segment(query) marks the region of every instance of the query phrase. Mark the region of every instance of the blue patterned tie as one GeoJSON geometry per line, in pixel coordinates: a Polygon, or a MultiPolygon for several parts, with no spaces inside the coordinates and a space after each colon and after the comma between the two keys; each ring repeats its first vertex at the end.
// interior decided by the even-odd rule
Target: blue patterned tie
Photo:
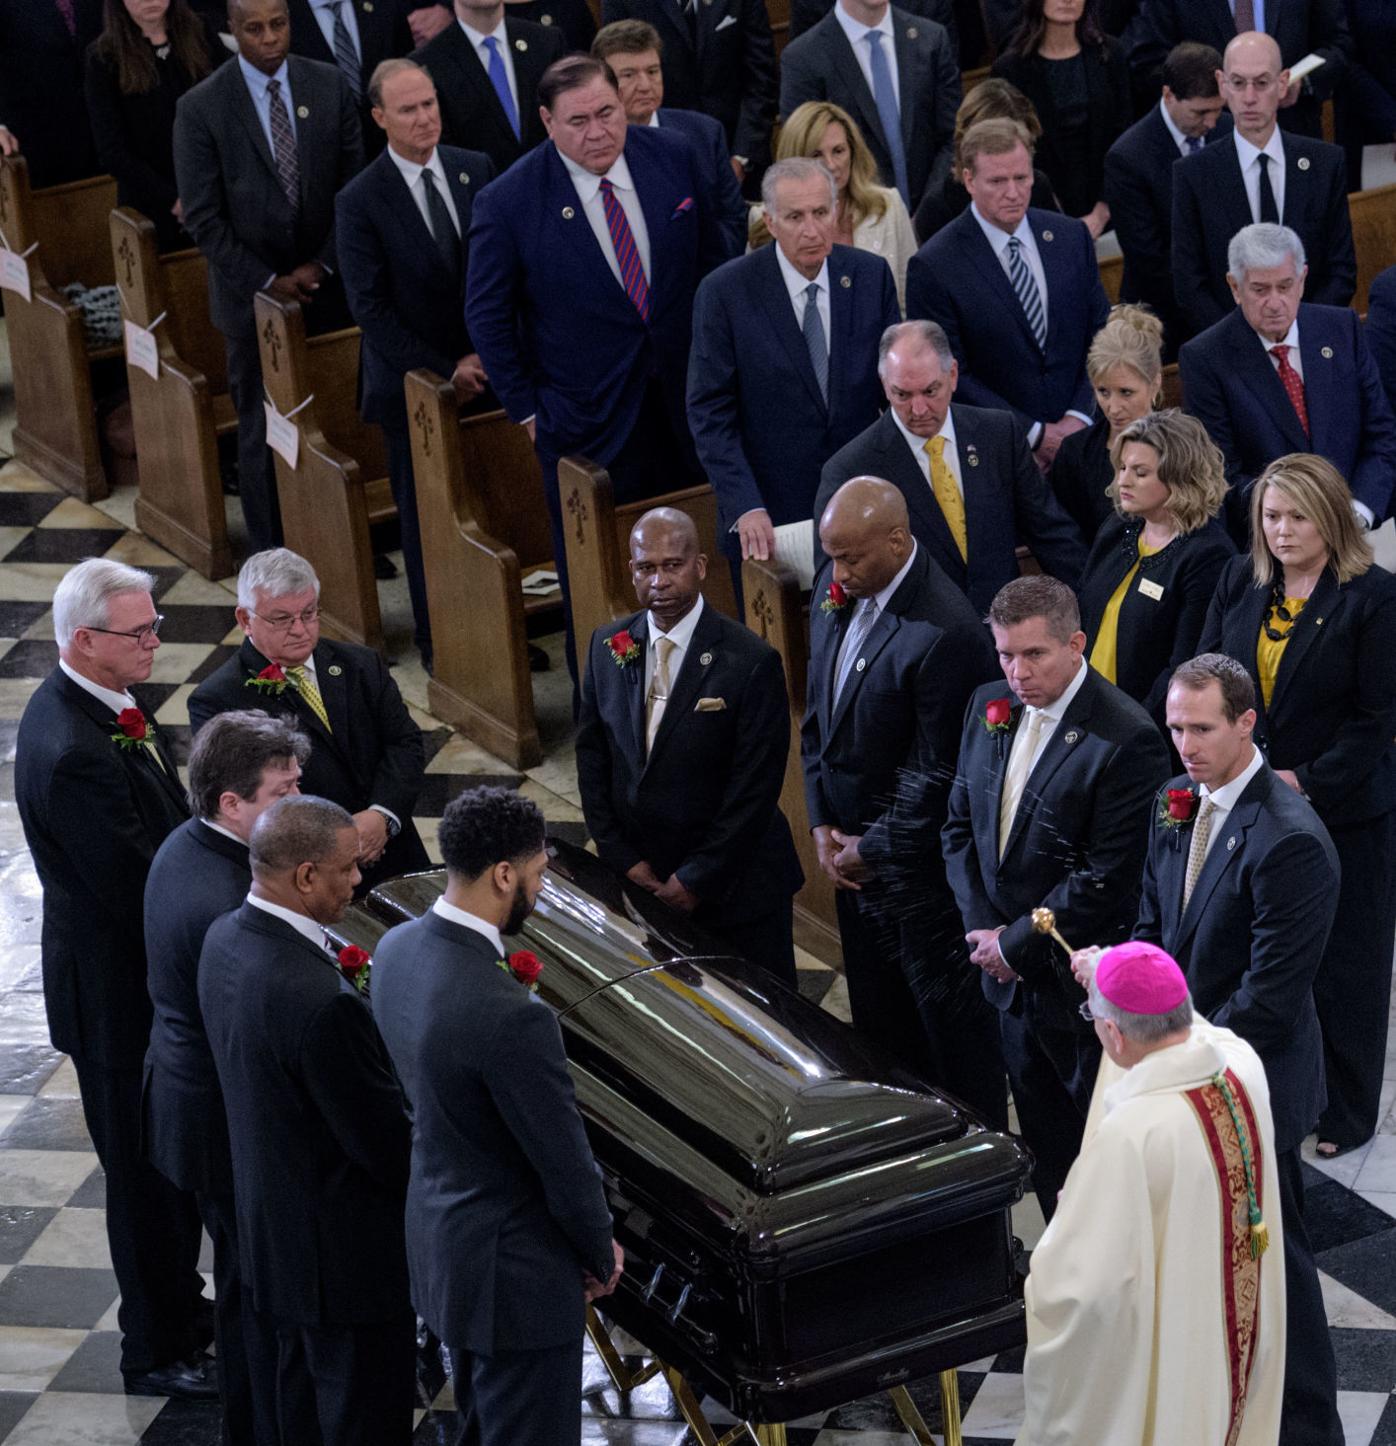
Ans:
{"type": "Polygon", "coordinates": [[[299,207],[299,162],[295,139],[290,123],[288,111],[280,92],[280,81],[270,78],[268,85],[269,115],[275,165],[282,188],[294,212],[299,207]]]}
{"type": "Polygon", "coordinates": [[[648,321],[650,300],[648,283],[638,249],[622,204],[614,193],[613,184],[609,178],[603,177],[599,184],[605,218],[614,249],[623,287],[643,320],[648,321]]]}
{"type": "Polygon", "coordinates": [[[881,44],[884,35],[879,31],[869,30],[865,37],[869,45],[874,98],[878,114],[886,139],[893,169],[895,186],[908,208],[912,209],[901,124],[892,77],[887,58],[881,44]]]}
{"type": "Polygon", "coordinates": [[[499,51],[497,36],[488,36],[483,42],[489,52],[488,75],[508,121],[516,138],[522,139],[518,112],[510,89],[507,72],[503,58],[499,51]]]}
{"type": "Polygon", "coordinates": [[[1046,351],[1047,328],[1042,298],[1031,270],[1022,255],[1020,239],[1014,236],[1008,242],[1009,272],[1010,281],[1023,309],[1040,351],[1046,351]]]}
{"type": "Polygon", "coordinates": [[[1197,154],[1203,148],[1204,142],[1204,137],[1198,136],[1188,136],[1184,138],[1187,150],[1189,156],[1197,154]]]}
{"type": "Polygon", "coordinates": [[[856,613],[851,621],[838,657],[833,704],[837,705],[867,637],[877,617],[877,599],[869,597],[862,600],[856,613]]]}
{"type": "Polygon", "coordinates": [[[333,5],[333,48],[336,62],[357,102],[362,96],[361,64],[344,16],[347,0],[338,0],[333,5]]]}
{"type": "Polygon", "coordinates": [[[806,300],[802,321],[802,330],[814,372],[822,396],[827,405],[828,397],[828,348],[823,326],[817,303],[819,290],[818,282],[811,282],[805,290],[806,300]]]}

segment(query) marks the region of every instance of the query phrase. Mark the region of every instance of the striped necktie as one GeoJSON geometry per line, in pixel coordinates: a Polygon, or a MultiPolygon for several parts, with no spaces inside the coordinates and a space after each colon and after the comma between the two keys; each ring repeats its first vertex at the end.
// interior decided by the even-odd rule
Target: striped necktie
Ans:
{"type": "Polygon", "coordinates": [[[620,272],[623,287],[643,320],[648,322],[650,300],[648,283],[627,217],[620,201],[616,198],[611,180],[604,176],[599,183],[605,217],[620,272]]]}
{"type": "Polygon", "coordinates": [[[297,689],[308,705],[328,732],[333,732],[322,695],[304,664],[287,668],[286,672],[294,681],[297,689]]]}
{"type": "Polygon", "coordinates": [[[1008,242],[1009,278],[1035,338],[1040,351],[1046,352],[1047,327],[1041,295],[1031,270],[1023,257],[1020,238],[1013,236],[1008,242]]]}
{"type": "Polygon", "coordinates": [[[356,101],[362,98],[361,62],[345,19],[344,12],[349,0],[334,0],[331,6],[333,13],[333,49],[336,62],[356,101]]]}
{"type": "Polygon", "coordinates": [[[273,77],[267,84],[270,124],[276,170],[284,193],[293,210],[299,208],[299,162],[296,144],[285,102],[281,95],[281,82],[273,77]]]}
{"type": "Polygon", "coordinates": [[[819,287],[817,282],[811,282],[805,289],[806,300],[802,321],[802,331],[816,379],[824,402],[828,403],[828,348],[818,304],[819,287]]]}

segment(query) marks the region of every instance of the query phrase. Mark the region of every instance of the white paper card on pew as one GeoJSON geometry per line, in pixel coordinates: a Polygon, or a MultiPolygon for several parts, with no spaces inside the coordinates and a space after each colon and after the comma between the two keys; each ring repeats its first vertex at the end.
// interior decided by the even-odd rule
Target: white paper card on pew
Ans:
{"type": "Polygon", "coordinates": [[[808,592],[813,586],[814,575],[813,552],[813,523],[811,519],[774,527],[775,541],[774,557],[792,568],[797,574],[802,591],[808,592]]]}
{"type": "Polygon", "coordinates": [[[1325,58],[1311,52],[1289,68],[1289,75],[1291,84],[1297,81],[1301,81],[1326,63],[1325,58]]]}
{"type": "Polygon", "coordinates": [[[144,372],[155,381],[159,378],[160,366],[158,345],[152,328],[144,328],[128,319],[124,323],[125,348],[127,361],[132,366],[144,372]]]}
{"type": "Polygon", "coordinates": [[[287,417],[281,415],[270,402],[264,402],[267,445],[285,461],[288,467],[294,469],[298,460],[300,433],[298,426],[287,417]]]}
{"type": "Polygon", "coordinates": [[[32,295],[27,255],[35,248],[31,246],[24,254],[18,254],[7,248],[0,250],[0,287],[16,293],[27,302],[32,301],[32,295]]]}

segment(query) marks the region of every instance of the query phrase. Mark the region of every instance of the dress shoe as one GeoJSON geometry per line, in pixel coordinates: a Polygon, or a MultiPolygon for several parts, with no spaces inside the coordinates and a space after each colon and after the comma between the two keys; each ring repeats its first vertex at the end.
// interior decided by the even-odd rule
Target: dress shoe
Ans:
{"type": "Polygon", "coordinates": [[[530,670],[534,672],[548,671],[550,667],[549,655],[541,648],[529,642],[527,648],[530,670]]]}
{"type": "Polygon", "coordinates": [[[124,1372],[125,1394],[141,1396],[157,1396],[188,1400],[217,1400],[219,1396],[218,1369],[213,1358],[200,1351],[191,1357],[143,1372],[124,1372]]]}

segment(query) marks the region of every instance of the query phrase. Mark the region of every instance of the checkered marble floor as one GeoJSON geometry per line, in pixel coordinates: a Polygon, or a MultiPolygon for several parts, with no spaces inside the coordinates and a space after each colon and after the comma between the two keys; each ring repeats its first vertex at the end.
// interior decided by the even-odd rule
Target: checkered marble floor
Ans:
{"type": "MultiPolygon", "coordinates": [[[[53,489],[18,464],[0,465],[0,1442],[5,1446],[123,1446],[133,1442],[210,1446],[218,1440],[216,1407],[123,1396],[117,1367],[116,1288],[104,1237],[104,1181],[86,1133],[71,1064],[48,1045],[39,967],[40,899],[13,801],[14,738],[25,701],[56,661],[48,599],[66,568],[87,555],[116,556],[155,573],[157,606],[168,616],[154,672],[140,699],[172,732],[181,761],[187,752],[186,697],[237,645],[230,588],[204,581],[132,529],[132,497],[120,495],[91,508],[53,489]]],[[[1383,1133],[1362,1152],[1306,1169],[1309,1226],[1319,1258],[1339,1365],[1342,1409],[1349,1446],[1396,1446],[1396,1113],[1396,1056],[1388,1054],[1383,1133]]],[[[488,780],[517,786],[540,802],[554,832],[584,838],[568,734],[566,686],[555,639],[546,639],[555,667],[535,680],[547,758],[522,776],[441,725],[426,712],[425,677],[408,655],[409,613],[401,579],[381,589],[390,646],[402,659],[392,670],[427,737],[431,763],[416,822],[434,854],[436,822],[447,800],[463,786],[488,780]]],[[[622,1398],[588,1350],[582,1439],[590,1446],[686,1446],[692,1439],[666,1386],[655,1381],[622,1398]]],[[[1021,1350],[967,1365],[959,1374],[966,1441],[976,1446],[1013,1439],[1022,1419],[1021,1350]]],[[[790,1446],[889,1446],[908,1441],[887,1398],[872,1398],[790,1425],[790,1446]]],[[[422,1379],[416,1441],[448,1446],[456,1431],[449,1382],[422,1379]]],[[[801,956],[801,991],[846,1018],[842,979],[810,956],[801,956]]],[[[1029,1201],[1015,1215],[1015,1229],[1030,1247],[1041,1232],[1041,1217],[1029,1201]]],[[[938,1394],[932,1384],[913,1391],[932,1429],[939,1429],[938,1394]]],[[[731,1419],[713,1407],[714,1424],[731,1419]]]]}

